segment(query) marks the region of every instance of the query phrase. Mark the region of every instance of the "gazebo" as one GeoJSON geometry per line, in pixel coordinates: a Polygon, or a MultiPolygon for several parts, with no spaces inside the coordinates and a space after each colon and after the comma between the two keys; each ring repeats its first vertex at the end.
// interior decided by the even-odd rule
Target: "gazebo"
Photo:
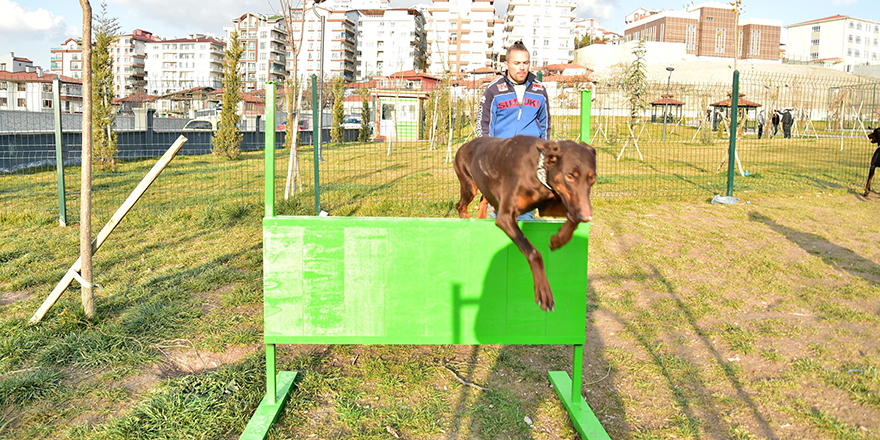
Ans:
{"type": "Polygon", "coordinates": [[[669,112],[666,116],[666,123],[676,123],[682,119],[682,109],[685,104],[684,102],[673,99],[673,95],[669,95],[663,94],[660,99],[651,102],[652,110],[651,122],[654,123],[659,122],[663,123],[663,117],[664,113],[669,112]]]}
{"type": "MultiPolygon", "coordinates": [[[[745,114],[747,118],[744,129],[756,129],[756,121],[758,110],[762,105],[748,100],[744,99],[744,93],[739,95],[738,105],[739,117],[745,114]]],[[[720,121],[720,114],[723,114],[730,118],[731,97],[727,99],[710,104],[712,111],[712,123],[713,131],[717,126],[720,121]]]]}

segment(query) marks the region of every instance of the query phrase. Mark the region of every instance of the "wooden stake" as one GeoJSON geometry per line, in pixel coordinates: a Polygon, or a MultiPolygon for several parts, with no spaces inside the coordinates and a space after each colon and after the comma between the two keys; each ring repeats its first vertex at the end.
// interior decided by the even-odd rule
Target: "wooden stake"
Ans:
{"type": "MultiPolygon", "coordinates": [[[[152,168],[128,197],[98,234],[94,241],[90,243],[90,255],[96,252],[131,209],[170,162],[187,140],[184,136],[180,136],[152,168]]],[[[70,268],[30,320],[32,324],[40,321],[74,279],[75,275],[83,268],[81,256],[70,268]]],[[[83,277],[87,282],[91,282],[90,278],[83,277]]]]}

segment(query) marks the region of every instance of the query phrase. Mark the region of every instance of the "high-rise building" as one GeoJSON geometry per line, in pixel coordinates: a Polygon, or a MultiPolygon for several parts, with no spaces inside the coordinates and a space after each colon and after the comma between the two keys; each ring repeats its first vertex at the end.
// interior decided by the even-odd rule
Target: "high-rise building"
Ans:
{"type": "MultiPolygon", "coordinates": [[[[301,79],[313,74],[320,75],[321,71],[325,77],[341,76],[347,81],[355,81],[357,31],[360,15],[356,10],[333,10],[318,6],[313,9],[307,9],[305,17],[302,16],[302,10],[292,10],[292,25],[295,44],[301,44],[296,67],[301,79]],[[324,36],[322,45],[321,30],[321,17],[324,17],[324,36]]],[[[292,73],[293,67],[292,54],[288,52],[287,70],[292,73]]]]}
{"type": "Polygon", "coordinates": [[[533,67],[540,67],[549,65],[570,63],[574,56],[573,21],[575,17],[574,11],[576,4],[571,0],[511,0],[508,4],[505,25],[504,46],[508,47],[516,41],[521,40],[531,54],[531,63],[533,67]]]}
{"type": "Polygon", "coordinates": [[[235,25],[225,28],[228,38],[235,31],[239,31],[239,38],[245,49],[240,62],[240,72],[243,78],[242,88],[245,92],[264,88],[267,81],[283,81],[286,76],[286,38],[287,32],[283,15],[272,16],[246,13],[232,20],[235,25]]]}
{"type": "Polygon", "coordinates": [[[398,9],[358,9],[359,16],[356,61],[356,75],[357,79],[391,75],[392,73],[409,70],[424,70],[427,63],[427,42],[425,32],[425,18],[419,10],[411,8],[402,8],[398,9]]]}
{"type": "Polygon", "coordinates": [[[441,74],[447,71],[458,74],[467,72],[492,65],[493,41],[492,37],[495,27],[495,19],[494,0],[435,0],[428,9],[426,30],[428,51],[428,72],[441,74]]]}
{"type": "Polygon", "coordinates": [[[880,22],[840,15],[827,17],[794,24],[787,26],[786,58],[801,61],[807,61],[831,66],[850,73],[854,66],[869,64],[880,64],[880,22]]]}
{"type": "Polygon", "coordinates": [[[164,94],[196,87],[210,87],[216,89],[222,88],[222,80],[224,69],[223,62],[226,43],[215,38],[200,34],[193,34],[185,38],[153,41],[146,44],[146,54],[147,90],[149,94],[155,95],[164,94]]]}
{"type": "Polygon", "coordinates": [[[133,94],[142,94],[146,92],[145,65],[146,44],[156,39],[151,32],[139,29],[135,29],[131,34],[119,35],[115,42],[111,44],[109,49],[112,60],[112,66],[114,89],[116,97],[121,98],[133,94]]]}

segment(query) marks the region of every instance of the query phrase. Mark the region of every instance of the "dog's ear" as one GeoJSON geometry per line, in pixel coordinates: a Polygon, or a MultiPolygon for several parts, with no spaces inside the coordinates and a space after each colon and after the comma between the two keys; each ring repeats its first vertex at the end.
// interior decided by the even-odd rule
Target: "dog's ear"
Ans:
{"type": "Polygon", "coordinates": [[[558,143],[554,141],[547,141],[538,148],[543,152],[545,156],[545,162],[549,165],[555,165],[558,161],[559,157],[561,153],[561,149],[558,143]]]}

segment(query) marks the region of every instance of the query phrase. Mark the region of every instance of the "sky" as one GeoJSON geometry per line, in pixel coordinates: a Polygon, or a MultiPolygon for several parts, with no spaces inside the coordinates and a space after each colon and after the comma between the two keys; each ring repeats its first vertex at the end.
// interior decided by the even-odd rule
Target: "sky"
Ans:
{"type": "MultiPolygon", "coordinates": [[[[224,36],[223,26],[231,26],[231,19],[245,12],[271,13],[278,8],[276,0],[107,0],[107,15],[118,18],[122,32],[129,33],[138,27],[165,38],[183,37],[193,32],[224,36]]],[[[51,48],[60,46],[68,37],[82,37],[82,10],[76,0],[0,0],[0,55],[14,52],[16,56],[28,58],[38,65],[48,69],[51,48]]],[[[743,0],[743,18],[779,19],[784,26],[801,22],[840,14],[880,22],[880,11],[876,6],[876,0],[743,0]]],[[[582,18],[597,18],[604,28],[623,34],[624,16],[638,8],[682,10],[688,3],[683,0],[574,0],[578,4],[576,15],[582,18]]],[[[391,0],[392,6],[399,7],[422,3],[427,0],[391,0]]],[[[495,0],[496,11],[503,16],[508,0],[495,0]]],[[[100,14],[102,4],[92,0],[93,15],[100,14]]]]}

